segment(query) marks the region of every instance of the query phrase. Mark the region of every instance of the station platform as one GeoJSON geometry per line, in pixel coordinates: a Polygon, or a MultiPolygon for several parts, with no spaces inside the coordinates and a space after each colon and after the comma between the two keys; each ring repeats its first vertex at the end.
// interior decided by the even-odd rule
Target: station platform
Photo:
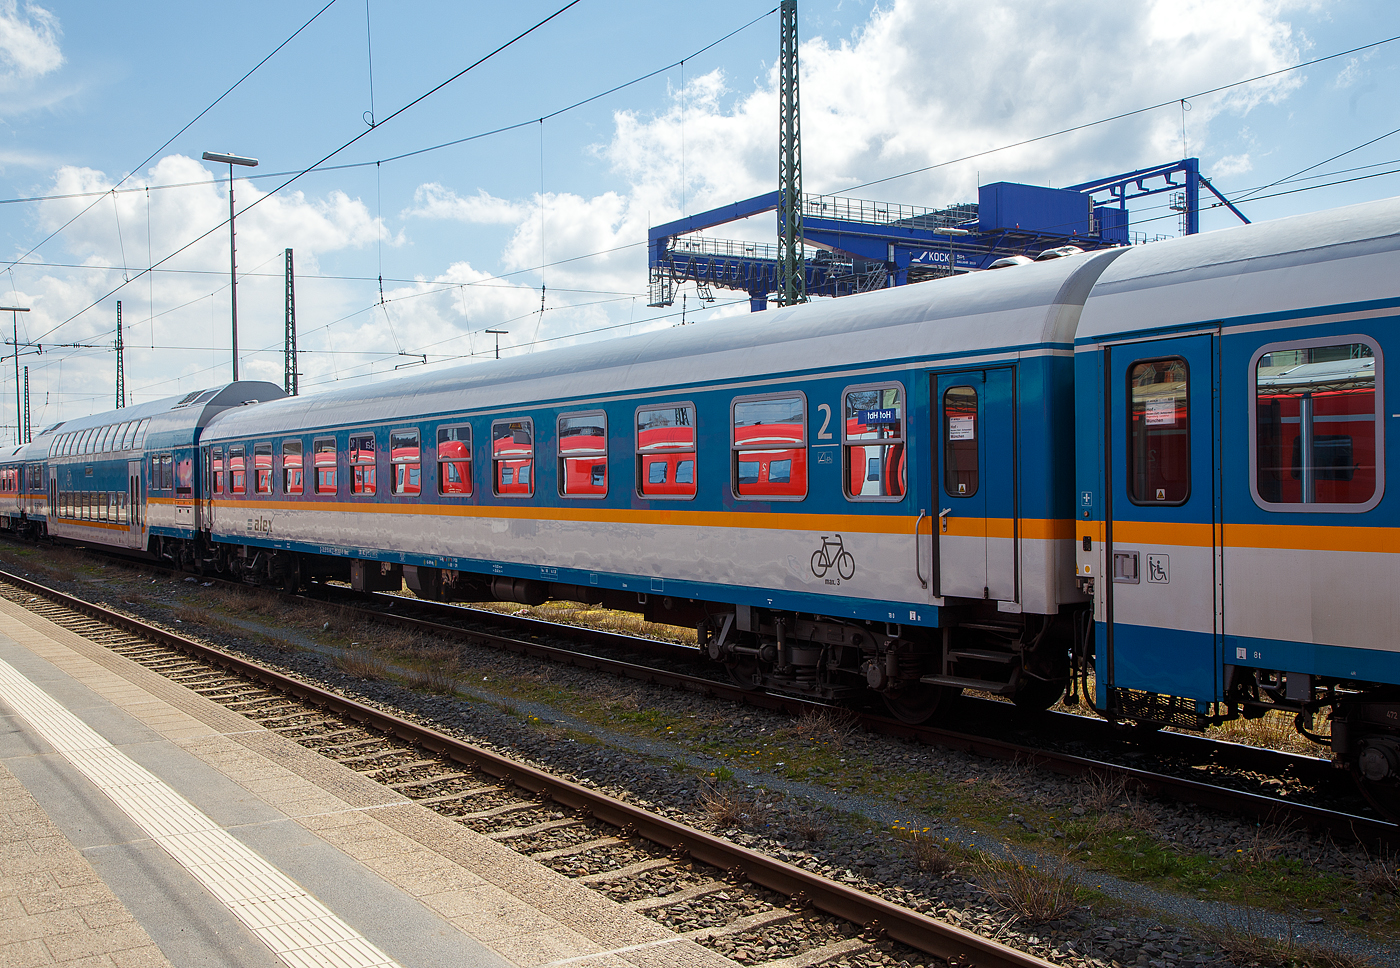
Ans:
{"type": "Polygon", "coordinates": [[[0,600],[0,966],[24,968],[30,965],[347,968],[378,966],[492,968],[721,968],[734,962],[492,841],[8,601],[0,600]]]}

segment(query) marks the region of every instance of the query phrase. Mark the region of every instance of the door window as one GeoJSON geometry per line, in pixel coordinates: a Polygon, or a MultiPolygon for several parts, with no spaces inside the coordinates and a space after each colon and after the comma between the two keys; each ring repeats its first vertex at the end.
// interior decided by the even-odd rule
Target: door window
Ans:
{"type": "Polygon", "coordinates": [[[1132,363],[1128,372],[1127,494],[1134,504],[1177,505],[1185,503],[1190,494],[1190,477],[1188,365],[1181,356],[1132,363]]]}
{"type": "Polygon", "coordinates": [[[944,490],[950,496],[965,497],[974,495],[978,490],[980,473],[978,447],[978,392],[972,386],[954,386],[947,389],[943,396],[943,434],[944,490]]]}

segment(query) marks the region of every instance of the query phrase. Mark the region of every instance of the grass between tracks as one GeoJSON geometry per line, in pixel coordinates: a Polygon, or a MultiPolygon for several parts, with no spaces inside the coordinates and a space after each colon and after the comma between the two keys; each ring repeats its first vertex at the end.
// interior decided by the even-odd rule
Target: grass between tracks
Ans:
{"type": "MultiPolygon", "coordinates": [[[[210,633],[252,635],[286,650],[317,645],[337,649],[335,665],[348,676],[397,680],[420,691],[450,693],[459,683],[493,695],[502,709],[552,736],[592,744],[596,738],[522,714],[516,704],[539,703],[566,711],[583,722],[635,737],[669,740],[715,761],[708,775],[714,812],[759,828],[764,811],[745,805],[753,797],[737,779],[776,775],[843,793],[883,798],[909,813],[995,837],[1025,856],[1028,851],[1045,857],[1043,865],[945,847],[914,822],[882,832],[885,849],[906,850],[918,865],[935,876],[956,868],[971,872],[991,895],[1015,910],[1018,896],[1041,905],[1041,918],[1070,902],[1103,909],[1116,903],[1096,890],[1092,875],[1097,871],[1196,898],[1249,904],[1308,920],[1316,918],[1379,938],[1400,938],[1400,874],[1394,858],[1378,858],[1346,875],[1322,872],[1281,854],[1290,831],[1259,827],[1248,840],[1203,853],[1171,840],[1153,807],[1106,780],[1079,784],[1074,799],[1053,803],[988,776],[952,777],[880,765],[861,755],[863,740],[850,717],[828,710],[776,725],[773,717],[722,706],[688,713],[648,708],[628,684],[586,692],[560,683],[548,667],[524,676],[501,677],[489,660],[467,665],[458,647],[386,627],[367,627],[361,618],[335,606],[293,606],[255,591],[152,579],[137,566],[104,565],[62,548],[9,548],[5,556],[23,570],[60,582],[110,583],[123,602],[151,618],[153,611],[210,633]],[[1070,887],[1063,882],[1065,857],[1088,876],[1070,887]]],[[[539,618],[593,625],[592,609],[565,606],[528,610],[539,618]]],[[[1261,949],[1253,957],[1262,963],[1327,965],[1306,952],[1281,953],[1261,949]]],[[[602,626],[638,634],[656,634],[656,628],[633,617],[630,623],[608,619],[602,626]]],[[[1248,951],[1252,931],[1221,934],[1224,950],[1248,951]]],[[[796,831],[807,841],[820,841],[825,825],[815,818],[796,831]]],[[[1280,731],[1277,723],[1248,728],[1280,731]]],[[[1228,737],[1255,743],[1261,736],[1228,737]]]]}

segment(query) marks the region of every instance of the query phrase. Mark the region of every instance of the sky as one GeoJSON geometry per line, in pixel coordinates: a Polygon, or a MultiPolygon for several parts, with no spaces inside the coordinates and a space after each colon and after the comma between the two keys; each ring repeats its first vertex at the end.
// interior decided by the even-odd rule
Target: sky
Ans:
{"type": "MultiPolygon", "coordinates": [[[[386,380],[432,367],[491,364],[498,328],[503,356],[675,326],[682,307],[647,308],[647,227],[776,188],[778,18],[772,1],[712,0],[704,5],[592,0],[492,4],[369,0],[248,0],[235,6],[148,1],[141,4],[0,0],[0,304],[31,308],[16,319],[35,432],[59,420],[113,407],[117,300],[122,302],[127,402],[144,402],[226,382],[231,368],[227,166],[200,161],[205,150],[259,159],[235,172],[240,377],[283,383],[284,249],[294,249],[301,392],[386,380]]],[[[803,189],[932,208],[976,200],[978,185],[1000,180],[1062,186],[1188,157],[1255,222],[1400,194],[1399,41],[1400,4],[1271,0],[981,0],[800,0],[803,189]]],[[[710,305],[687,286],[687,323],[749,312],[746,293],[717,290],[710,305]]],[[[1132,228],[1150,236],[1179,234],[1178,218],[1159,196],[1135,206],[1132,228]]],[[[0,365],[0,441],[15,434],[14,350],[7,342],[0,365]]],[[[772,214],[707,234],[770,241],[776,230],[772,214]]],[[[1225,208],[1204,211],[1203,232],[1239,224],[1225,208]]]]}

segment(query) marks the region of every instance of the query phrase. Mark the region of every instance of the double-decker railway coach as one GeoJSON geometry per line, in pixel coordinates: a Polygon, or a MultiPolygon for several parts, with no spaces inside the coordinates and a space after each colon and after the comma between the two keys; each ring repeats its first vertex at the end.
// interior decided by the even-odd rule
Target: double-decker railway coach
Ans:
{"type": "Polygon", "coordinates": [[[46,430],[33,442],[5,447],[0,452],[0,529],[25,540],[34,540],[46,534],[47,503],[45,463],[52,436],[46,430]]]}
{"type": "Polygon", "coordinates": [[[1272,709],[1296,712],[1299,729],[1332,746],[1335,762],[1354,771],[1369,798],[1393,817],[1400,813],[1400,526],[1400,503],[1385,491],[1393,402],[1386,399],[1386,362],[1400,351],[1400,201],[1391,200],[1133,248],[1104,271],[1086,304],[1077,337],[1078,498],[1077,563],[1081,583],[1094,594],[1096,706],[1109,716],[1196,728],[1236,715],[1257,717],[1272,709]],[[1330,712],[1330,737],[1317,735],[1312,725],[1320,712],[1330,712]]]}
{"type": "Polygon", "coordinates": [[[699,626],[703,646],[744,684],[832,700],[874,690],[902,717],[926,719],[951,692],[978,687],[1039,707],[1052,703],[1067,681],[1072,608],[1087,601],[1075,582],[1073,546],[1073,336],[1083,300],[1117,251],[1062,259],[882,293],[479,365],[356,389],[281,400],[219,414],[201,436],[213,566],[290,586],[317,575],[344,577],[360,589],[411,587],[429,599],[539,601],[552,597],[638,609],[654,620],[699,626]],[[272,469],[267,478],[242,473],[256,459],[272,469]]]}
{"type": "Polygon", "coordinates": [[[270,383],[244,381],[63,422],[34,442],[47,444],[48,534],[78,542],[153,553],[186,566],[196,564],[196,537],[201,529],[195,501],[197,439],[202,429],[220,411],[285,396],[281,389],[270,383]]]}

